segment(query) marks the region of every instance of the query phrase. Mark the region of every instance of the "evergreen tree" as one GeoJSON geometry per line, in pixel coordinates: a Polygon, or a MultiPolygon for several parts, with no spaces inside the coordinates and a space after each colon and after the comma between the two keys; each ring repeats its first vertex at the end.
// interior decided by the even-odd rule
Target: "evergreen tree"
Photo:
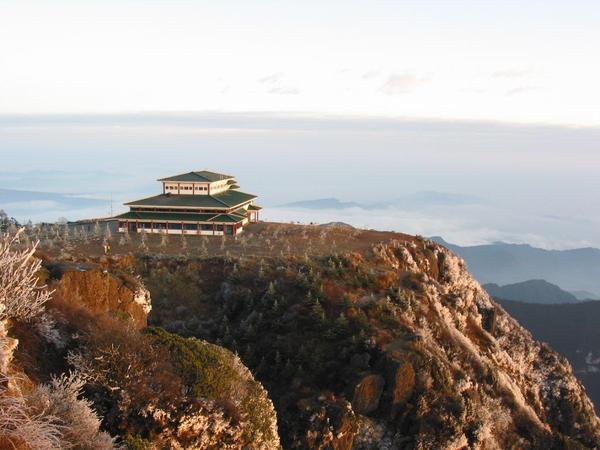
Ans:
{"type": "Polygon", "coordinates": [[[311,308],[311,315],[317,322],[321,322],[324,321],[325,317],[325,312],[321,304],[318,300],[316,300],[311,308]]]}

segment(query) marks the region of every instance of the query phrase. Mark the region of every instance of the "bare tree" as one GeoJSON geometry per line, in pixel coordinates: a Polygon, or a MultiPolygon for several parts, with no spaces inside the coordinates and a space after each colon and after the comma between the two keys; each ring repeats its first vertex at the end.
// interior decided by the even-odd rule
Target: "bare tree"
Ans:
{"type": "Polygon", "coordinates": [[[37,244],[23,250],[18,249],[17,245],[24,231],[20,228],[14,236],[0,233],[0,372],[0,440],[2,448],[23,448],[43,450],[74,448],[85,450],[99,449],[106,450],[115,449],[114,441],[109,435],[100,431],[100,419],[93,410],[89,401],[78,398],[84,381],[74,375],[54,379],[51,384],[34,386],[24,395],[20,389],[16,388],[14,370],[9,365],[18,341],[9,337],[7,331],[8,319],[27,321],[35,318],[39,320],[46,301],[50,299],[51,293],[44,287],[39,287],[37,273],[41,265],[41,261],[33,257],[37,244]]]}
{"type": "Polygon", "coordinates": [[[70,239],[71,235],[69,226],[65,224],[62,228],[63,228],[62,238],[65,243],[68,243],[70,239]]]}
{"type": "Polygon", "coordinates": [[[96,221],[94,225],[94,227],[93,231],[96,238],[100,238],[101,236],[101,230],[100,225],[98,221],[96,221]]]}
{"type": "Polygon", "coordinates": [[[143,252],[147,252],[148,251],[147,240],[147,232],[144,230],[143,229],[141,234],[140,241],[140,247],[143,252]]]}
{"type": "Polygon", "coordinates": [[[187,253],[188,247],[187,239],[185,234],[181,234],[181,247],[183,252],[186,253],[187,253]]]}
{"type": "Polygon", "coordinates": [[[166,248],[168,244],[169,240],[168,230],[164,230],[166,231],[161,235],[161,239],[160,246],[162,248],[166,248]]]}
{"type": "Polygon", "coordinates": [[[207,242],[205,241],[207,241],[205,236],[202,237],[200,248],[199,251],[201,257],[204,257],[208,255],[207,242]]]}
{"type": "Polygon", "coordinates": [[[108,241],[110,241],[112,238],[112,232],[110,226],[111,225],[107,222],[105,223],[104,238],[108,241]]]}

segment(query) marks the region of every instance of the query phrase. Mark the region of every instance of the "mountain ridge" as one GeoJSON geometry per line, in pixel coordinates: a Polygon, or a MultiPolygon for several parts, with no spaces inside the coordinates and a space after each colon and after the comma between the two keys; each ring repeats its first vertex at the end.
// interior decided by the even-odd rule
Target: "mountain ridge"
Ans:
{"type": "Polygon", "coordinates": [[[565,291],[571,291],[584,290],[592,293],[600,292],[600,249],[592,247],[587,247],[568,250],[548,250],[534,247],[527,244],[485,244],[470,246],[461,246],[449,243],[439,236],[433,236],[432,240],[448,248],[458,255],[464,258],[473,274],[482,284],[491,283],[502,285],[522,282],[534,279],[542,279],[558,286],[565,291]]]}
{"type": "Polygon", "coordinates": [[[523,282],[509,284],[500,286],[494,283],[488,283],[481,286],[494,298],[499,298],[508,300],[521,301],[531,303],[558,304],[561,303],[576,303],[579,301],[575,295],[563,290],[558,286],[543,280],[528,280],[523,282]]]}

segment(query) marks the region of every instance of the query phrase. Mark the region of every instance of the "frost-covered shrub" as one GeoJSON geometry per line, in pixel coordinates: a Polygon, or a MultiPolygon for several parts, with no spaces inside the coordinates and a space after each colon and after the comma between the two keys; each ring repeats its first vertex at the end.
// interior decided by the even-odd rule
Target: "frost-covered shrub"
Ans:
{"type": "Polygon", "coordinates": [[[0,236],[0,369],[4,378],[0,383],[0,448],[47,450],[54,449],[65,449],[82,450],[93,449],[106,450],[115,448],[109,435],[99,431],[100,421],[87,401],[79,398],[83,382],[75,375],[64,376],[52,380],[51,384],[34,386],[25,395],[14,370],[9,365],[18,341],[9,337],[7,332],[8,318],[28,322],[35,318],[37,331],[60,346],[60,336],[56,333],[53,321],[43,314],[44,304],[50,297],[52,293],[37,285],[41,262],[33,257],[36,246],[25,250],[15,250],[23,230],[19,230],[14,236],[0,236]]]}
{"type": "Polygon", "coordinates": [[[41,266],[41,261],[33,257],[37,244],[25,250],[16,250],[14,246],[18,244],[22,229],[13,236],[8,235],[0,236],[0,304],[4,306],[0,311],[0,320],[13,319],[27,321],[32,319],[43,311],[43,306],[49,299],[52,294],[42,287],[37,286],[38,278],[37,273],[41,266]]]}
{"type": "Polygon", "coordinates": [[[114,441],[108,434],[100,431],[100,420],[92,408],[89,401],[80,397],[85,381],[76,374],[72,373],[55,378],[48,384],[39,385],[26,397],[26,401],[29,406],[29,410],[34,416],[53,418],[60,428],[62,445],[58,448],[71,448],[79,450],[109,450],[114,448],[114,441]]]}
{"type": "Polygon", "coordinates": [[[54,417],[46,415],[40,415],[33,413],[22,396],[10,395],[5,389],[0,392],[0,448],[5,448],[47,450],[53,450],[61,447],[62,441],[61,437],[62,435],[58,420],[54,417]]]}

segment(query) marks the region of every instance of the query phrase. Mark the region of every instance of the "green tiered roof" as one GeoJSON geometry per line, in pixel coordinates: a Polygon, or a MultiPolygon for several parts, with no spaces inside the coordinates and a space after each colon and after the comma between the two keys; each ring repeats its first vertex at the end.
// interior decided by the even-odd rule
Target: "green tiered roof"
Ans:
{"type": "Polygon", "coordinates": [[[186,213],[172,213],[150,212],[128,212],[115,217],[116,219],[132,221],[174,222],[204,222],[227,223],[238,223],[243,221],[245,217],[233,214],[208,214],[186,213]]]}
{"type": "Polygon", "coordinates": [[[201,171],[194,171],[170,177],[159,179],[158,181],[185,182],[214,182],[229,179],[233,179],[234,177],[229,175],[223,174],[203,170],[201,171]]]}
{"type": "Polygon", "coordinates": [[[124,204],[127,206],[144,206],[173,207],[212,208],[234,208],[258,197],[257,196],[238,191],[228,190],[222,193],[214,195],[187,195],[163,194],[127,203],[124,204]]]}

